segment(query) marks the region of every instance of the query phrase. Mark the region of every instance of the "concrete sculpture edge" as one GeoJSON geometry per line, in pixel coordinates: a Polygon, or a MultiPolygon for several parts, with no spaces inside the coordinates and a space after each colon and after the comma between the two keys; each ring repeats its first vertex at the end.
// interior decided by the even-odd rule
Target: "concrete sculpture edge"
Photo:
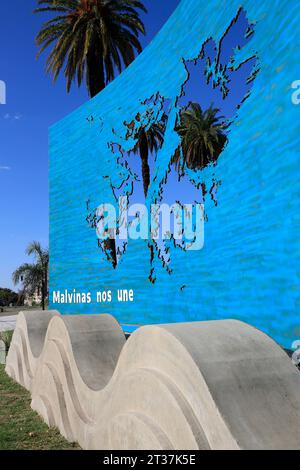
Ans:
{"type": "Polygon", "coordinates": [[[56,426],[69,441],[77,441],[85,449],[161,449],[165,450],[224,449],[300,449],[300,374],[287,355],[276,343],[263,333],[246,324],[232,320],[149,326],[141,327],[127,341],[117,321],[111,315],[61,316],[55,311],[48,312],[20,312],[7,360],[6,371],[15,380],[30,390],[32,397],[32,408],[38,412],[49,426],[56,426]]]}

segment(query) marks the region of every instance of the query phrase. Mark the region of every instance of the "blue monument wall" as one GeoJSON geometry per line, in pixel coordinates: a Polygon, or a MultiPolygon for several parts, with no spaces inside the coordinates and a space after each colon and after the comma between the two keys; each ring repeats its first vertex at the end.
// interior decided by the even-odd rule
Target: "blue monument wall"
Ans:
{"type": "Polygon", "coordinates": [[[300,45],[298,30],[300,11],[297,0],[182,0],[175,12],[153,41],[134,63],[103,91],[50,129],[50,306],[65,314],[112,313],[126,329],[146,324],[233,318],[245,321],[263,330],[284,346],[290,348],[293,341],[300,338],[300,253],[299,176],[300,112],[295,81],[300,78],[298,60],[300,45]],[[185,197],[203,204],[205,209],[204,244],[200,250],[187,250],[173,243],[161,245],[143,240],[129,240],[118,246],[118,265],[114,268],[97,236],[94,222],[99,204],[109,203],[117,207],[118,195],[125,195],[129,202],[143,202],[147,206],[162,201],[172,202],[185,197]],[[182,112],[193,100],[207,110],[213,100],[228,123],[226,144],[216,163],[192,172],[187,169],[180,179],[171,163],[181,142],[176,128],[182,112]],[[141,119],[146,127],[164,121],[163,144],[152,160],[149,192],[145,199],[138,173],[141,164],[133,151],[136,141],[133,130],[140,125],[141,119]],[[116,293],[121,289],[133,291],[133,301],[121,302],[116,293]],[[107,298],[97,294],[111,292],[107,298]],[[71,294],[81,293],[81,300],[77,297],[71,294]]]}

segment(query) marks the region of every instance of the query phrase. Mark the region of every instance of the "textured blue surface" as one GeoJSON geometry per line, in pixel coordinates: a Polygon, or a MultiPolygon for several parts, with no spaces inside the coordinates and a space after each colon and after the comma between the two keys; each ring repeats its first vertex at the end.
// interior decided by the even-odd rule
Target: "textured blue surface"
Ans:
{"type": "Polygon", "coordinates": [[[184,0],[155,39],[134,63],[99,95],[50,129],[50,292],[66,289],[92,293],[94,299],[97,291],[112,290],[114,299],[111,303],[71,304],[51,305],[64,313],[112,313],[124,324],[136,325],[154,323],[231,318],[244,320],[266,332],[286,347],[300,337],[300,280],[299,245],[300,227],[299,204],[300,200],[299,181],[300,108],[291,103],[291,83],[298,78],[300,41],[298,31],[300,12],[297,0],[204,0],[184,0]],[[255,24],[255,36],[241,52],[242,59],[257,53],[260,63],[260,71],[254,83],[251,95],[241,108],[231,130],[229,143],[222,155],[216,168],[204,170],[204,179],[211,180],[212,175],[223,183],[218,190],[218,206],[207,199],[206,208],[208,219],[205,228],[205,247],[199,252],[175,251],[172,260],[173,275],[169,275],[157,261],[155,266],[157,281],[153,286],[148,280],[150,263],[148,247],[142,242],[130,241],[124,260],[115,270],[108,264],[97,246],[96,237],[86,222],[86,201],[114,203],[109,180],[102,177],[115,174],[115,165],[107,143],[116,141],[112,130],[137,114],[143,101],[158,92],[172,103],[180,93],[181,87],[187,76],[182,59],[189,60],[198,56],[201,46],[209,37],[219,40],[242,4],[249,20],[255,24]],[[117,303],[116,290],[134,289],[134,303],[117,303]]]}

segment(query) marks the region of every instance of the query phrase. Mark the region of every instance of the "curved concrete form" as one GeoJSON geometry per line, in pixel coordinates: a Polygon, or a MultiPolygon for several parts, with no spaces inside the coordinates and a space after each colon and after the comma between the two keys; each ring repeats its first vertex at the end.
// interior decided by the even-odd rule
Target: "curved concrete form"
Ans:
{"type": "Polygon", "coordinates": [[[31,390],[33,378],[34,378],[38,359],[43,349],[46,334],[49,323],[54,316],[60,316],[59,312],[55,310],[45,311],[36,311],[31,311],[21,312],[18,314],[16,327],[14,331],[13,337],[6,362],[6,371],[11,377],[28,390],[31,390]]]}
{"type": "Polygon", "coordinates": [[[57,426],[68,440],[78,442],[85,449],[139,449],[186,450],[202,449],[300,449],[300,374],[283,350],[266,335],[246,324],[234,320],[149,326],[138,329],[127,342],[119,325],[111,315],[87,316],[60,316],[56,312],[49,314],[20,313],[7,362],[7,373],[31,390],[33,407],[50,426],[57,426]]]}

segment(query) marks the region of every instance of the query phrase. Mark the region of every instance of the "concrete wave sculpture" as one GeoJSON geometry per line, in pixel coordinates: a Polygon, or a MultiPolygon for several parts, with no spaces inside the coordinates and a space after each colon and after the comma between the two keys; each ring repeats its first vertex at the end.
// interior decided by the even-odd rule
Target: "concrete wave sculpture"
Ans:
{"type": "Polygon", "coordinates": [[[283,350],[265,334],[244,323],[231,320],[140,327],[127,341],[117,321],[111,315],[87,316],[60,316],[58,312],[20,312],[7,360],[6,370],[9,375],[29,390],[32,396],[32,408],[40,414],[49,426],[56,426],[69,441],[77,441],[85,449],[160,449],[167,450],[178,449],[300,449],[300,373],[283,350]]]}

